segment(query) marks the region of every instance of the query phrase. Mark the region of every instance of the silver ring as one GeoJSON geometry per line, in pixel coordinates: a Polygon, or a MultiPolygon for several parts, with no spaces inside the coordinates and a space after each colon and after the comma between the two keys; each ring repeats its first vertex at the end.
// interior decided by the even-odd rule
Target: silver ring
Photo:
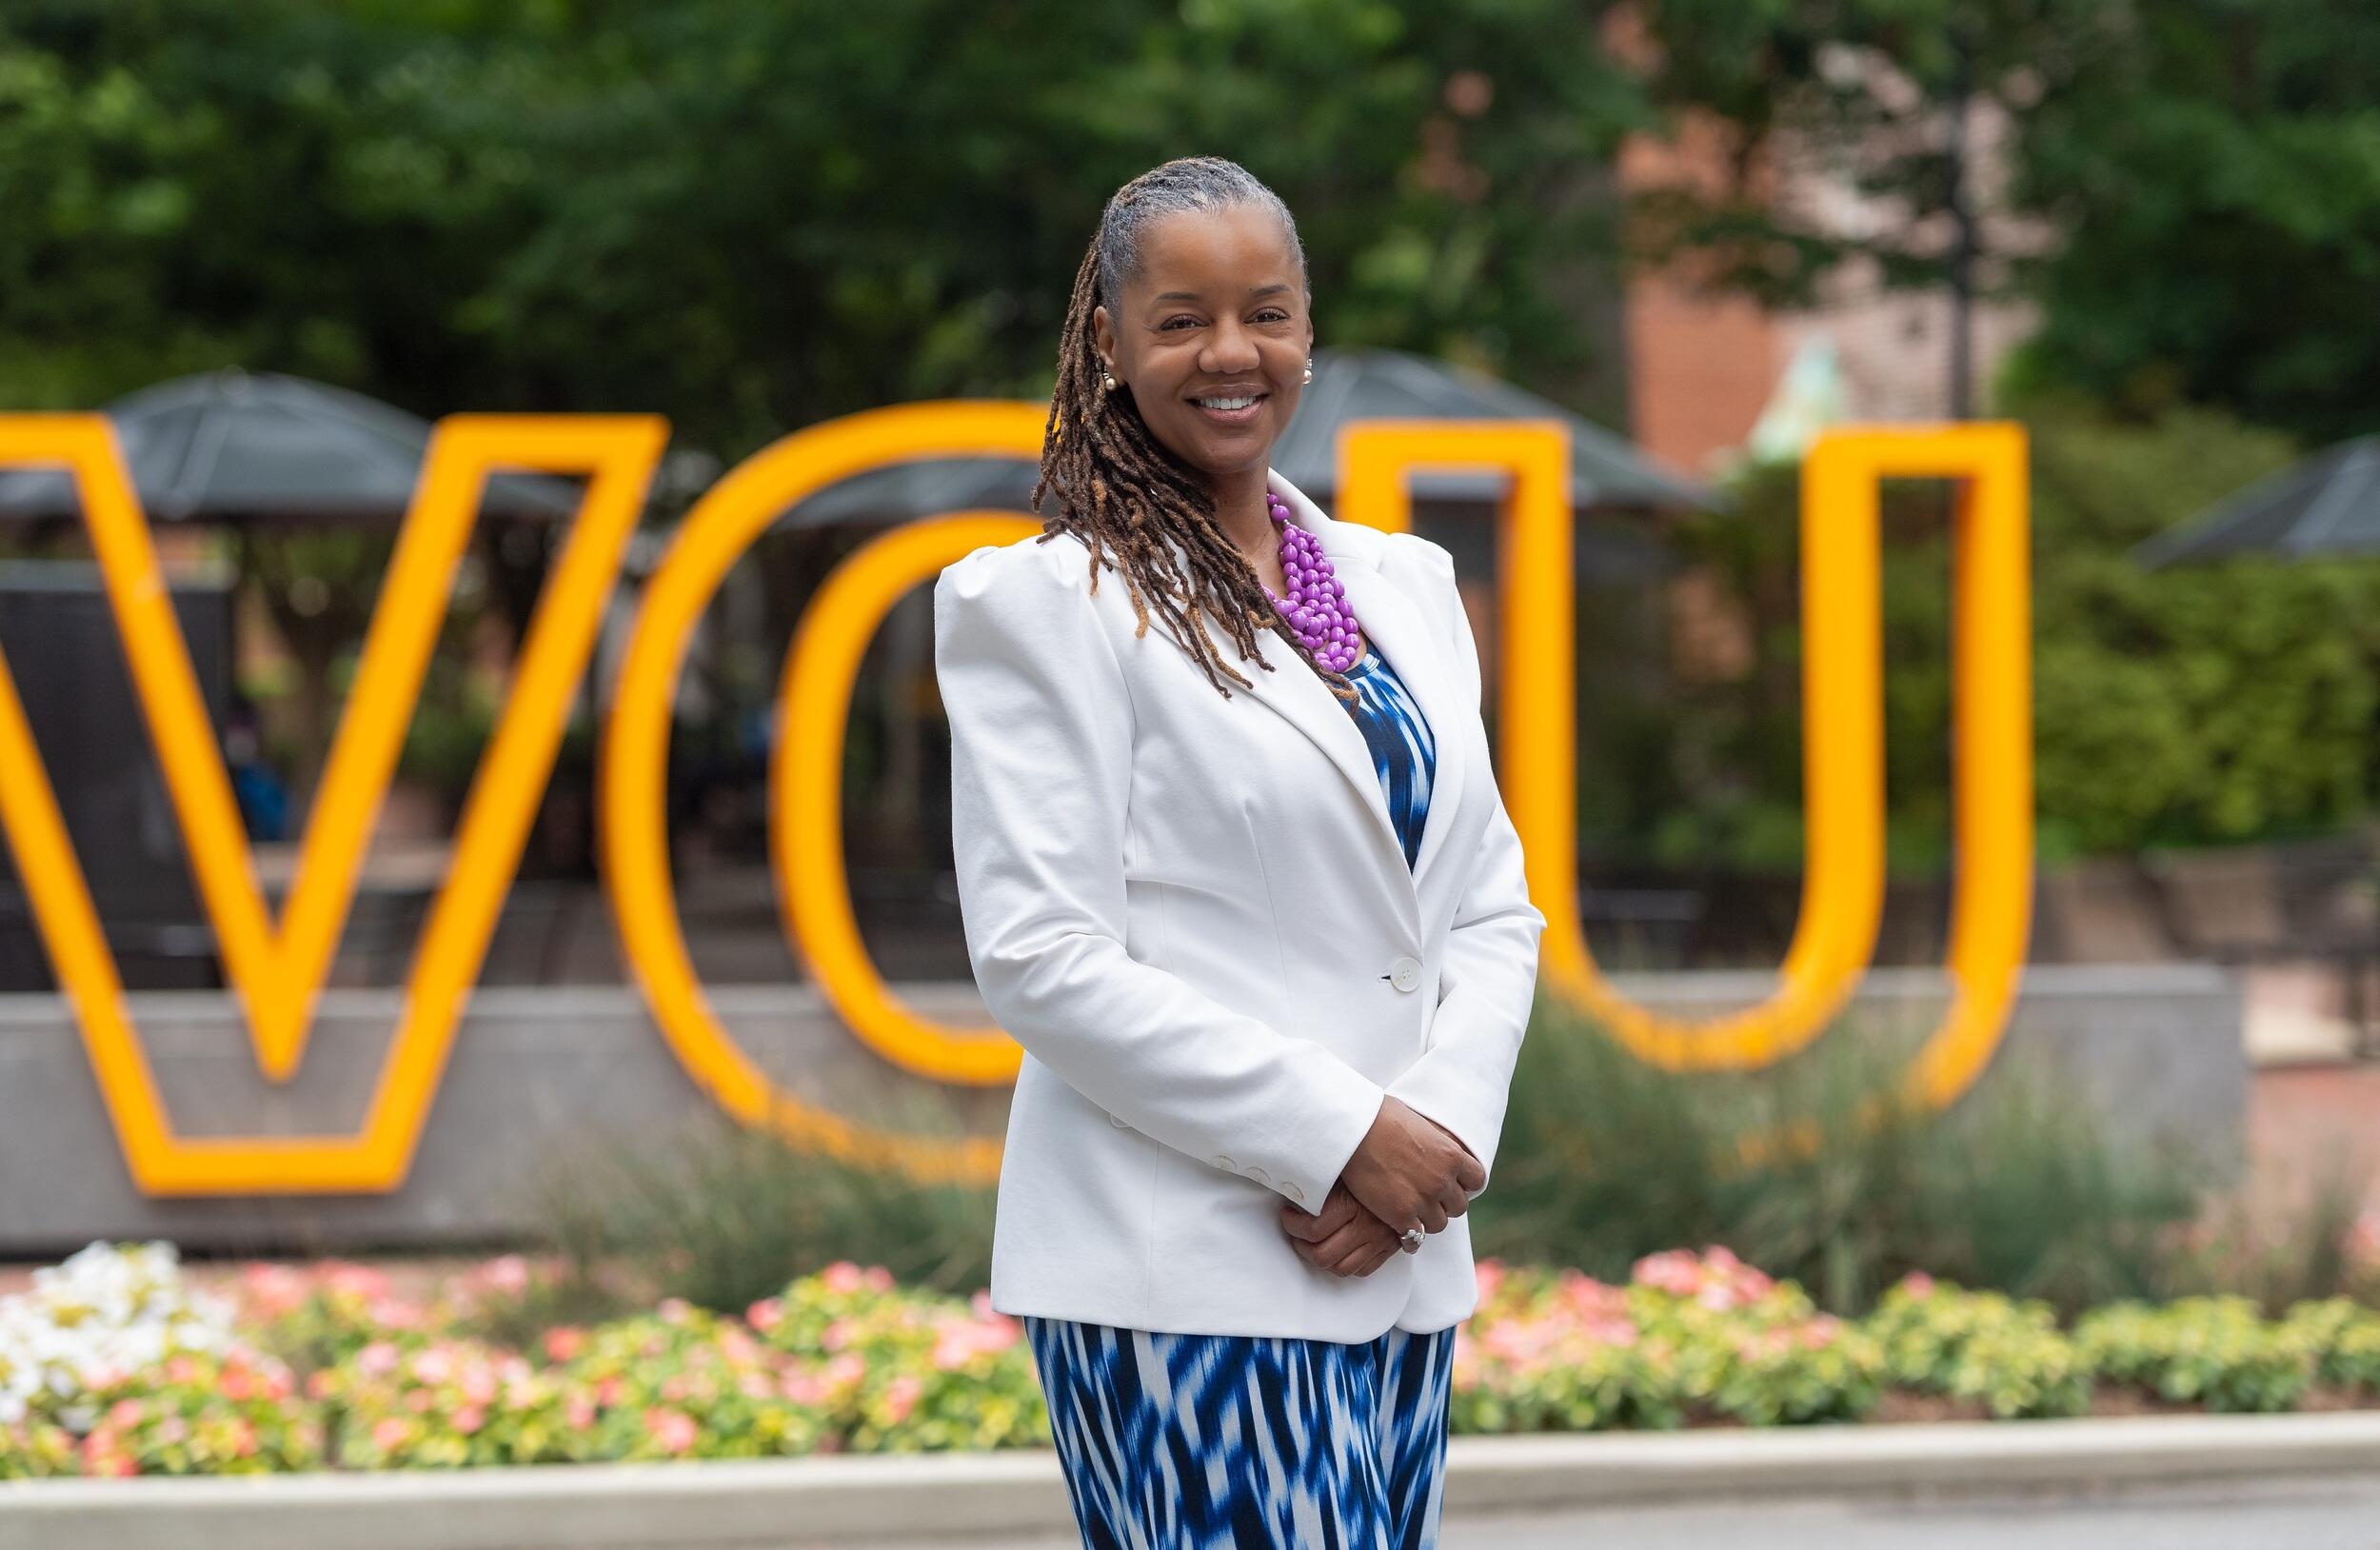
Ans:
{"type": "Polygon", "coordinates": [[[1426,1241],[1426,1234],[1422,1228],[1417,1226],[1406,1229],[1401,1238],[1401,1242],[1408,1250],[1418,1251],[1426,1241]]]}

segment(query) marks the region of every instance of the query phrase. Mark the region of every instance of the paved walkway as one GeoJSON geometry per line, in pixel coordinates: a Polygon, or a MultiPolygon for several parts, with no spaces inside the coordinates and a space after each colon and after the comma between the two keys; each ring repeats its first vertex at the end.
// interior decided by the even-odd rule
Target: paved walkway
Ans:
{"type": "MultiPolygon", "coordinates": [[[[1654,1544],[1665,1550],[2232,1550],[2285,1546],[2291,1550],[2380,1550],[2380,1480],[2318,1479],[2238,1484],[2211,1489],[2056,1498],[1986,1497],[1952,1503],[1785,1502],[1752,1506],[1704,1505],[1446,1520],[1439,1550],[1609,1550],[1654,1544]]],[[[1078,1550],[1080,1540],[1071,1537],[982,1542],[982,1550],[1078,1550]]],[[[948,1550],[943,1545],[877,1546],[873,1550],[948,1550]]],[[[789,1546],[787,1550],[825,1550],[824,1546],[789,1546]]]]}

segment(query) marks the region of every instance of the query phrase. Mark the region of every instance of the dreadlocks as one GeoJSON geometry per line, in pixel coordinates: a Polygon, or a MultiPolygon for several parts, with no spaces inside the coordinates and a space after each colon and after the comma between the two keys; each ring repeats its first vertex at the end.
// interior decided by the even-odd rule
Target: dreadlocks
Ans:
{"type": "Polygon", "coordinates": [[[1091,313],[1100,305],[1116,313],[1122,288],[1140,272],[1141,233],[1152,220],[1174,213],[1254,207],[1278,213],[1302,278],[1305,259],[1290,212],[1272,190],[1237,164],[1220,158],[1196,157],[1168,161],[1124,185],[1110,198],[1076,277],[1061,344],[1057,376],[1033,507],[1041,512],[1045,494],[1056,494],[1057,509],[1044,514],[1041,541],[1071,531],[1090,548],[1090,586],[1095,593],[1103,563],[1122,572],[1139,621],[1136,635],[1145,635],[1152,610],[1166,621],[1220,694],[1230,698],[1218,671],[1245,687],[1253,683],[1225,661],[1205,625],[1219,622],[1244,662],[1257,654],[1256,631],[1267,630],[1288,643],[1341,699],[1353,703],[1357,692],[1344,675],[1320,666],[1267,597],[1259,578],[1220,527],[1205,479],[1155,438],[1124,389],[1105,391],[1091,313]]]}

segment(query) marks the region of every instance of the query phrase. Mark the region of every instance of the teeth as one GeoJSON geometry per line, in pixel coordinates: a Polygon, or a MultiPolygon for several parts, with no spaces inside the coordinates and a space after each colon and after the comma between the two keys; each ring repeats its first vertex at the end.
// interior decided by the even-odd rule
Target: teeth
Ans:
{"type": "Polygon", "coordinates": [[[1257,402],[1257,398],[1252,396],[1222,398],[1205,398],[1195,401],[1207,407],[1227,410],[1234,410],[1253,406],[1257,402]]]}

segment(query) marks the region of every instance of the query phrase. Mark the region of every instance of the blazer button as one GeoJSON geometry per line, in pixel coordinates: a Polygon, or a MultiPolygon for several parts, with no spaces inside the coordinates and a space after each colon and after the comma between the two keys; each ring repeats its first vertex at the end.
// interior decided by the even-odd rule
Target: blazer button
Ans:
{"type": "Polygon", "coordinates": [[[1392,962],[1389,977],[1392,984],[1399,992],[1411,992],[1419,985],[1421,975],[1421,965],[1418,961],[1409,956],[1400,956],[1392,962]]]}
{"type": "Polygon", "coordinates": [[[1227,1156],[1219,1155],[1213,1159],[1214,1165],[1225,1171],[1238,1171],[1237,1164],[1227,1156]]]}
{"type": "Polygon", "coordinates": [[[1128,1123],[1111,1113],[1108,1117],[1112,1125],[1118,1128],[1129,1128],[1128,1123]]]}
{"type": "Polygon", "coordinates": [[[1245,1177],[1260,1185],[1269,1185],[1270,1182],[1267,1172],[1259,1166],[1252,1166],[1243,1171],[1245,1177]]]}
{"type": "Polygon", "coordinates": [[[1302,1203],[1305,1198],[1304,1193],[1300,1187],[1293,1183],[1282,1185],[1282,1192],[1295,1203],[1302,1203]]]}

